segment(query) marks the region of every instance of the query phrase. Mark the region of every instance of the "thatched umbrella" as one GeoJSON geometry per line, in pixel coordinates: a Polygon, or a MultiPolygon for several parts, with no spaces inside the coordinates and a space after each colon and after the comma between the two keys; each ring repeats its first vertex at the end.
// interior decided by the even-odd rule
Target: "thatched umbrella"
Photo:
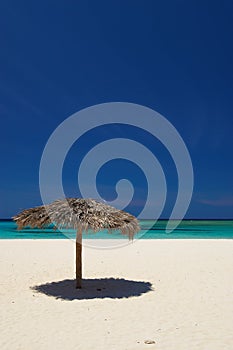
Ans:
{"type": "Polygon", "coordinates": [[[128,235],[129,239],[133,239],[134,234],[140,230],[138,220],[132,215],[123,211],[92,199],[68,198],[69,199],[58,200],[48,205],[27,209],[12,218],[16,222],[19,230],[29,226],[33,228],[43,228],[53,224],[55,228],[69,229],[69,228],[77,230],[76,241],[76,288],[81,288],[82,272],[82,232],[90,229],[96,232],[107,228],[109,232],[116,230],[120,230],[123,235],[128,235]]]}

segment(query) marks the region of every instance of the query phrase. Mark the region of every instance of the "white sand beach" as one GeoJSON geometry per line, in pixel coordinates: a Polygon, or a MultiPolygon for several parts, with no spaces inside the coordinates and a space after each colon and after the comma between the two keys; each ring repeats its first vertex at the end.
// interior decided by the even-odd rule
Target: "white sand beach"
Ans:
{"type": "Polygon", "coordinates": [[[106,250],[93,249],[84,247],[83,251],[84,275],[83,290],[74,289],[74,258],[75,246],[73,242],[68,240],[0,240],[0,267],[1,285],[0,294],[1,308],[0,331],[0,350],[43,350],[47,349],[116,350],[158,349],[163,350],[233,350],[233,344],[233,240],[141,240],[120,249],[106,250]],[[147,340],[156,342],[151,344],[145,344],[147,340]]]}

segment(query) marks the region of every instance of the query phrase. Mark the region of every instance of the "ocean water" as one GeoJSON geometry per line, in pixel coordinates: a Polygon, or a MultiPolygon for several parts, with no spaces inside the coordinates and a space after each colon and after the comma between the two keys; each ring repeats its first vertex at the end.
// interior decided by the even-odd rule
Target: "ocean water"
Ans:
{"type": "MultiPolygon", "coordinates": [[[[177,228],[171,233],[166,233],[165,229],[167,222],[166,220],[159,220],[152,227],[153,221],[149,220],[140,220],[141,231],[139,233],[140,239],[233,239],[233,220],[183,220],[177,228]]],[[[49,228],[44,230],[27,228],[18,232],[16,225],[13,221],[1,220],[0,223],[0,239],[62,239],[75,238],[75,231],[71,230],[55,231],[49,228]]],[[[84,239],[121,239],[124,237],[118,232],[108,234],[107,231],[102,231],[97,233],[88,232],[83,234],[84,239]]]]}

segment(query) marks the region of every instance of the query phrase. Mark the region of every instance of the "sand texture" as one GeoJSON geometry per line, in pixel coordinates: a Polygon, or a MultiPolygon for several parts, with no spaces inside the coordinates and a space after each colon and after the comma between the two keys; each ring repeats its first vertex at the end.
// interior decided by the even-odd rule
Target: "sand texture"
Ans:
{"type": "Polygon", "coordinates": [[[0,240],[0,273],[1,279],[0,298],[1,306],[0,329],[0,350],[7,350],[45,350],[49,349],[88,350],[130,350],[145,349],[178,350],[233,350],[233,240],[141,240],[120,249],[101,250],[84,247],[83,252],[84,278],[82,290],[76,290],[74,280],[74,254],[75,244],[69,240],[0,240]]]}

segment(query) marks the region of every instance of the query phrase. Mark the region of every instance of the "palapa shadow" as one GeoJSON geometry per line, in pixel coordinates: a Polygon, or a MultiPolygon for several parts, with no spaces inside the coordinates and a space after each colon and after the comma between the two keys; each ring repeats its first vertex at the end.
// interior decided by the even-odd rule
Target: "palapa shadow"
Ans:
{"type": "Polygon", "coordinates": [[[153,290],[150,282],[127,280],[120,278],[105,278],[101,279],[95,278],[97,279],[82,279],[82,289],[75,289],[75,279],[68,279],[39,285],[32,287],[32,290],[41,293],[54,297],[57,299],[69,300],[71,301],[73,300],[98,299],[110,298],[115,299],[127,298],[136,296],[140,296],[143,294],[153,290]]]}

